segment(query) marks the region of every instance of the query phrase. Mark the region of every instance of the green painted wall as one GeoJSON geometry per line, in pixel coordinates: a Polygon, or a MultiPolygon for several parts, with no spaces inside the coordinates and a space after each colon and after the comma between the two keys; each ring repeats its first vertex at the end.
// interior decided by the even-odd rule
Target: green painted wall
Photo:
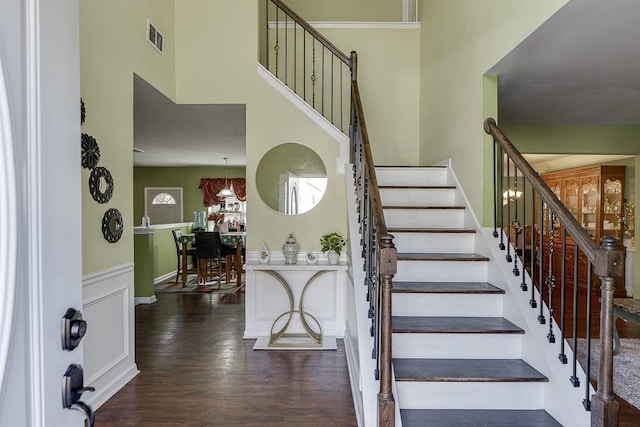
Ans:
{"type": "MultiPolygon", "coordinates": [[[[173,239],[172,230],[178,228],[182,230],[183,234],[191,233],[191,226],[176,226],[178,227],[164,228],[157,228],[154,234],[153,247],[154,258],[153,261],[153,275],[154,279],[158,278],[170,272],[175,272],[177,265],[177,255],[174,238],[173,239]]],[[[175,274],[171,279],[175,279],[175,274]]],[[[189,262],[191,262],[191,258],[189,258],[189,262]]]]}
{"type": "Polygon", "coordinates": [[[485,85],[483,81],[484,74],[563,5],[567,0],[523,0],[514,2],[510,0],[429,0],[420,3],[419,13],[421,24],[420,164],[432,164],[449,158],[474,211],[484,225],[491,221],[483,210],[483,205],[490,206],[489,197],[483,200],[484,182],[480,177],[484,174],[491,174],[490,157],[487,157],[482,124],[485,117],[483,109],[485,85]]]}
{"type": "Polygon", "coordinates": [[[402,0],[324,0],[320,1],[316,0],[285,0],[286,4],[307,21],[375,21],[390,22],[402,20],[402,0]]]}
{"type": "Polygon", "coordinates": [[[343,171],[338,164],[341,147],[305,115],[280,95],[258,76],[256,70],[258,51],[258,2],[232,2],[221,0],[190,0],[176,2],[176,85],[177,101],[181,103],[246,103],[246,132],[247,220],[250,230],[247,235],[247,250],[258,250],[264,241],[268,248],[280,248],[289,234],[293,233],[302,248],[318,247],[319,236],[327,232],[336,231],[346,235],[346,198],[343,171]],[[308,146],[318,153],[327,166],[328,182],[327,192],[317,207],[302,215],[286,216],[275,212],[260,200],[255,185],[255,170],[264,153],[273,147],[286,142],[298,142],[308,146]],[[233,48],[229,48],[229,40],[233,40],[233,48]]]}
{"type": "Polygon", "coordinates": [[[134,297],[151,297],[154,293],[154,258],[147,256],[154,251],[154,234],[134,234],[134,261],[135,265],[134,274],[134,297]]]}
{"type": "MultiPolygon", "coordinates": [[[[199,188],[200,178],[208,178],[225,177],[225,167],[135,167],[133,171],[134,225],[138,226],[141,222],[141,218],[144,214],[144,187],[183,187],[183,222],[193,222],[193,211],[206,209],[203,205],[203,191],[199,188]]],[[[245,177],[245,168],[230,166],[226,172],[228,178],[245,177]]]]}
{"type": "Polygon", "coordinates": [[[523,124],[501,123],[500,127],[518,149],[523,153],[568,154],[630,154],[634,155],[640,153],[640,126],[608,126],[604,125],[594,126],[529,125],[523,124]]]}
{"type": "Polygon", "coordinates": [[[175,96],[174,0],[115,0],[107,2],[94,0],[83,0],[80,5],[81,94],[86,107],[86,121],[82,126],[82,131],[95,137],[100,147],[101,157],[98,165],[105,167],[111,172],[114,180],[114,191],[112,199],[104,204],[95,203],[88,190],[89,170],[83,168],[82,177],[83,182],[82,217],[83,274],[94,273],[132,262],[134,258],[134,247],[132,227],[140,223],[140,218],[133,212],[133,73],[139,75],[170,98],[175,96]],[[103,214],[110,208],[119,208],[124,220],[124,233],[117,243],[109,243],[102,237],[101,224],[103,214]],[[148,17],[164,36],[165,55],[160,55],[145,37],[148,17]]]}

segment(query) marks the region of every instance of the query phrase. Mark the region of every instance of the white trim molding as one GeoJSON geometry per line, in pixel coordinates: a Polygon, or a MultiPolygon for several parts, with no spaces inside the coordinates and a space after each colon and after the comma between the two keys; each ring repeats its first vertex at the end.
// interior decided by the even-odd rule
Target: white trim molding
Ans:
{"type": "Polygon", "coordinates": [[[14,142],[11,129],[12,122],[7,88],[2,57],[0,57],[0,237],[0,283],[3,283],[0,287],[0,397],[2,394],[7,363],[9,355],[10,339],[15,301],[14,297],[16,285],[16,270],[17,260],[15,248],[17,247],[17,222],[18,196],[15,175],[13,146],[14,142]]]}

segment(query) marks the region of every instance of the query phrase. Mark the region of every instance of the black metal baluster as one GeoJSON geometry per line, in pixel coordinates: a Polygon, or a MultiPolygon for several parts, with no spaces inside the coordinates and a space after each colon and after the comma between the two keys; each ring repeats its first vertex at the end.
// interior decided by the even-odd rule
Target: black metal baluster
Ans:
{"type": "MultiPolygon", "coordinates": [[[[553,269],[554,243],[555,235],[555,216],[549,209],[549,220],[548,224],[549,228],[549,245],[548,270],[547,277],[543,283],[548,287],[550,299],[548,303],[550,312],[552,310],[551,305],[552,301],[551,300],[553,288],[555,285],[555,277],[553,269]]],[[[540,302],[538,320],[540,324],[546,324],[546,319],[544,315],[544,302],[543,293],[544,287],[541,282],[540,291],[540,302]]],[[[550,339],[549,333],[547,336],[548,340],[550,339]]],[[[553,336],[552,331],[550,336],[553,336]]],[[[550,319],[550,326],[552,323],[550,319]]]]}
{"type": "Polygon", "coordinates": [[[504,237],[504,207],[502,204],[502,198],[504,187],[504,152],[502,146],[500,146],[499,153],[499,165],[498,167],[500,175],[499,184],[499,195],[501,207],[499,210],[500,216],[500,242],[498,246],[500,250],[505,250],[504,237]]]}
{"type": "Polygon", "coordinates": [[[321,112],[324,118],[324,111],[325,89],[325,48],[323,44],[322,49],[322,71],[321,86],[322,90],[321,112]]]}
{"type": "Polygon", "coordinates": [[[297,54],[297,36],[298,26],[297,22],[293,21],[293,65],[292,69],[293,73],[293,90],[297,95],[297,71],[298,67],[297,60],[298,59],[297,54]]]}
{"type": "Polygon", "coordinates": [[[278,77],[278,57],[280,48],[279,45],[279,25],[278,21],[279,13],[279,8],[280,7],[276,6],[276,16],[275,20],[276,34],[276,41],[274,46],[275,56],[275,76],[278,77]]]}
{"type": "Polygon", "coordinates": [[[335,55],[332,54],[331,59],[331,115],[330,119],[331,123],[335,123],[333,118],[334,114],[334,88],[335,90],[334,83],[334,59],[335,55]]]}
{"type": "Polygon", "coordinates": [[[303,98],[306,102],[307,101],[306,94],[306,29],[303,28],[303,98]]]}
{"type": "MultiPolygon", "coordinates": [[[[527,224],[527,211],[526,206],[527,198],[526,185],[527,181],[523,172],[522,177],[523,177],[522,192],[522,213],[524,228],[522,244],[522,269],[523,271],[521,285],[520,284],[521,290],[525,291],[528,289],[526,284],[527,268],[526,270],[527,262],[527,234],[526,230],[527,224]]],[[[531,240],[528,244],[532,245],[533,235],[533,226],[532,228],[533,220],[532,216],[531,222],[530,231],[529,235],[531,240]]],[[[533,266],[532,259],[529,259],[530,267],[530,272],[529,276],[532,277],[533,275],[533,266]]]]}
{"type": "Polygon", "coordinates": [[[493,237],[496,238],[498,237],[497,226],[497,212],[498,200],[497,193],[498,195],[497,186],[497,175],[498,171],[497,167],[496,150],[497,141],[493,137],[493,179],[494,213],[494,226],[493,237]]]}
{"type": "Polygon", "coordinates": [[[266,35],[265,40],[265,45],[266,67],[268,71],[269,69],[269,51],[270,53],[269,43],[269,0],[265,0],[265,31],[266,35]]]}
{"type": "MultiPolygon", "coordinates": [[[[517,252],[519,247],[520,237],[522,230],[522,226],[518,218],[518,169],[514,166],[514,191],[513,195],[514,201],[514,218],[511,224],[511,227],[514,231],[515,236],[514,237],[514,267],[512,271],[515,276],[518,276],[520,273],[518,267],[518,261],[517,252]]],[[[511,198],[509,193],[509,199],[511,198]]]]}
{"type": "MultiPolygon", "coordinates": [[[[589,376],[591,365],[591,310],[592,288],[592,265],[591,261],[588,261],[587,268],[587,284],[586,317],[586,365],[585,370],[587,377],[585,381],[585,398],[583,401],[584,410],[590,411],[591,407],[589,384],[589,376]]],[[[577,286],[577,280],[576,282],[576,288],[577,286]]]]}
{"type": "Polygon", "coordinates": [[[340,61],[340,114],[340,127],[341,131],[343,128],[343,120],[344,116],[343,107],[344,102],[343,101],[343,73],[344,67],[340,61]]]}
{"type": "Polygon", "coordinates": [[[312,41],[312,72],[311,76],[312,90],[312,106],[315,110],[315,84],[316,80],[315,65],[315,38],[313,38],[312,41]]]}
{"type": "Polygon", "coordinates": [[[285,50],[284,48],[285,56],[285,77],[284,81],[286,86],[289,86],[288,81],[288,34],[289,30],[288,23],[288,16],[289,15],[285,14],[285,50]]]}
{"type": "Polygon", "coordinates": [[[550,245],[550,257],[549,255],[550,263],[549,274],[547,279],[547,283],[549,294],[548,308],[549,314],[549,331],[547,335],[547,338],[550,343],[555,343],[555,336],[553,332],[553,315],[554,311],[553,306],[553,299],[556,282],[555,272],[553,270],[553,259],[555,248],[554,242],[555,238],[555,215],[551,213],[551,219],[550,226],[551,224],[550,245]]]}
{"type": "MultiPolygon", "coordinates": [[[[510,158],[508,155],[506,160],[507,182],[507,189],[503,192],[502,196],[503,202],[503,210],[504,208],[505,200],[506,200],[507,218],[507,225],[506,229],[507,237],[507,243],[506,250],[507,250],[505,258],[508,263],[513,261],[511,254],[511,245],[510,230],[509,230],[511,222],[511,186],[510,163],[510,158]],[[506,193],[506,199],[505,198],[506,193]]],[[[505,231],[503,226],[503,231],[505,231]]]]}
{"type": "MultiPolygon", "coordinates": [[[[536,235],[535,220],[535,191],[532,187],[531,208],[531,237],[530,260],[530,276],[532,293],[535,287],[534,285],[534,281],[536,270],[535,271],[537,259],[536,255],[539,250],[538,236],[536,235]]],[[[522,286],[522,290],[526,292],[528,289],[526,283],[522,286]]]]}
{"type": "Polygon", "coordinates": [[[529,303],[532,308],[537,308],[537,302],[535,298],[535,293],[536,287],[541,294],[543,279],[544,262],[543,249],[543,236],[545,223],[544,210],[544,203],[542,198],[539,193],[539,216],[538,245],[538,249],[536,259],[538,263],[538,280],[536,285],[532,283],[531,292],[531,297],[529,303]]]}
{"type": "Polygon", "coordinates": [[[566,298],[566,228],[562,227],[562,250],[561,283],[561,296],[560,331],[561,335],[560,342],[560,353],[558,357],[562,364],[567,364],[567,358],[565,352],[565,337],[566,335],[565,330],[566,306],[565,307],[566,298]]]}
{"type": "Polygon", "coordinates": [[[574,285],[573,288],[573,303],[572,308],[573,312],[572,325],[573,349],[573,373],[570,379],[571,382],[574,387],[580,387],[580,380],[577,374],[578,334],[578,324],[577,326],[578,318],[578,258],[579,248],[577,243],[574,247],[573,276],[574,285]]]}

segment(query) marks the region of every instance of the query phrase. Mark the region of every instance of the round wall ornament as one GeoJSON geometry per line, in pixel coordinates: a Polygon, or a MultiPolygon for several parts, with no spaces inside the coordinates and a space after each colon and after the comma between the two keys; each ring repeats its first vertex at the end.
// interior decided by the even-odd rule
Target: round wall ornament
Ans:
{"type": "Polygon", "coordinates": [[[82,125],[85,121],[86,117],[86,110],[84,102],[81,97],[81,123],[82,125]]]}
{"type": "Polygon", "coordinates": [[[100,149],[97,142],[95,138],[85,133],[82,133],[81,140],[81,146],[82,150],[81,157],[81,164],[83,168],[91,169],[95,168],[100,158],[100,149]]]}
{"type": "Polygon", "coordinates": [[[105,213],[102,220],[102,229],[103,235],[106,240],[111,243],[115,243],[121,238],[123,231],[123,219],[121,214],[119,210],[114,208],[109,208],[105,213]]]}
{"type": "Polygon", "coordinates": [[[93,199],[99,203],[105,203],[111,199],[113,193],[114,183],[111,173],[105,167],[96,167],[91,172],[89,179],[89,189],[93,199]]]}

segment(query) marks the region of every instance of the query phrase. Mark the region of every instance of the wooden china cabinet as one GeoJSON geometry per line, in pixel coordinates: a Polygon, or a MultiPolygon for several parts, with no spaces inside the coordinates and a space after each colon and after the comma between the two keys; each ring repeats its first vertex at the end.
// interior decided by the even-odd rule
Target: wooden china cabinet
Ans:
{"type": "MultiPolygon", "coordinates": [[[[620,247],[623,239],[625,166],[595,166],[561,171],[539,175],[568,209],[596,243],[600,245],[601,238],[607,236],[617,237],[620,247]]],[[[548,277],[550,245],[550,229],[549,212],[545,210],[543,214],[543,241],[542,248],[544,277],[548,277]]],[[[554,246],[553,269],[559,287],[562,262],[561,229],[556,221],[554,225],[554,246]]],[[[575,282],[573,269],[574,255],[574,240],[567,235],[565,263],[566,284],[571,288],[575,282]]],[[[577,283],[579,288],[587,289],[588,266],[586,256],[579,250],[578,255],[578,274],[577,283]]],[[[616,280],[615,297],[625,297],[624,274],[616,280]]],[[[598,276],[592,275],[592,296],[598,297],[600,282],[598,276]]],[[[540,222],[540,211],[536,209],[535,229],[539,231],[540,222]]],[[[536,232],[536,240],[538,240],[538,232],[536,232]]]]}

